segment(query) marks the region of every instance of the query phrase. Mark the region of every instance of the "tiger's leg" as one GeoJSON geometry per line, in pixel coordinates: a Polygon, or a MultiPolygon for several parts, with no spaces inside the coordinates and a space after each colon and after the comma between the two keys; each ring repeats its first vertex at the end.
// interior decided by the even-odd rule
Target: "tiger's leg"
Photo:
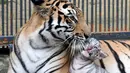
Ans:
{"type": "Polygon", "coordinates": [[[8,72],[6,73],[17,73],[15,71],[9,63],[8,72]]]}
{"type": "Polygon", "coordinates": [[[19,60],[17,55],[13,52],[11,52],[9,60],[9,64],[8,73],[26,73],[26,72],[23,67],[19,60]]]}

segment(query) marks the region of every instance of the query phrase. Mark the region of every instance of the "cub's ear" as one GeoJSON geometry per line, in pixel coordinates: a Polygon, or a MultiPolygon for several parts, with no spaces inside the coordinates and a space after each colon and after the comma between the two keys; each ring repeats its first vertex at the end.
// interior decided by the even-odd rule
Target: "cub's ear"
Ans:
{"type": "Polygon", "coordinates": [[[105,58],[109,55],[108,54],[101,50],[100,50],[98,58],[101,59],[105,58]]]}
{"type": "Polygon", "coordinates": [[[34,5],[40,5],[45,2],[43,1],[45,0],[31,0],[34,5]]]}

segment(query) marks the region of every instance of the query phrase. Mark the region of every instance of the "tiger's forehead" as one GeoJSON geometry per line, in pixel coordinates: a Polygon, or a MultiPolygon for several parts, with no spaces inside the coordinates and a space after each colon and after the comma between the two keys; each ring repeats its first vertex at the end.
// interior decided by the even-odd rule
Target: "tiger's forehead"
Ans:
{"type": "Polygon", "coordinates": [[[60,1],[67,2],[69,0],[45,0],[49,2],[50,1],[60,1]]]}
{"type": "Polygon", "coordinates": [[[53,5],[54,5],[58,2],[65,3],[71,3],[67,0],[47,0],[43,2],[47,4],[45,5],[50,5],[48,4],[53,5]]]}
{"type": "Polygon", "coordinates": [[[67,0],[45,0],[45,2],[49,2],[52,3],[57,1],[64,2],[70,2],[67,0]]]}

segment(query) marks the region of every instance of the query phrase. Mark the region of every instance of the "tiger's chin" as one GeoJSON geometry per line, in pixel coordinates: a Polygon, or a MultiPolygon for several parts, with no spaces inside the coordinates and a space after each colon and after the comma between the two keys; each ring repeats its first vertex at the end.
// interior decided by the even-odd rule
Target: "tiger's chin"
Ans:
{"type": "Polygon", "coordinates": [[[88,40],[86,38],[78,37],[73,37],[73,38],[70,43],[69,46],[70,44],[70,50],[69,48],[70,54],[71,59],[72,58],[82,52],[85,48],[85,43],[86,45],[88,40]]]}

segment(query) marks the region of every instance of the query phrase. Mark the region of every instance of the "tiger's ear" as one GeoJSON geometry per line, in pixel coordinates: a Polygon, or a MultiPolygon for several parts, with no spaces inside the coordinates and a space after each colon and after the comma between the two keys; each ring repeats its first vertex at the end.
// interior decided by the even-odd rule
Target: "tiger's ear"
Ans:
{"type": "Polygon", "coordinates": [[[45,0],[31,0],[34,5],[40,5],[45,2],[43,1],[45,0]]]}
{"type": "Polygon", "coordinates": [[[108,54],[101,50],[99,53],[99,59],[102,59],[107,57],[108,55],[108,54]]]}

